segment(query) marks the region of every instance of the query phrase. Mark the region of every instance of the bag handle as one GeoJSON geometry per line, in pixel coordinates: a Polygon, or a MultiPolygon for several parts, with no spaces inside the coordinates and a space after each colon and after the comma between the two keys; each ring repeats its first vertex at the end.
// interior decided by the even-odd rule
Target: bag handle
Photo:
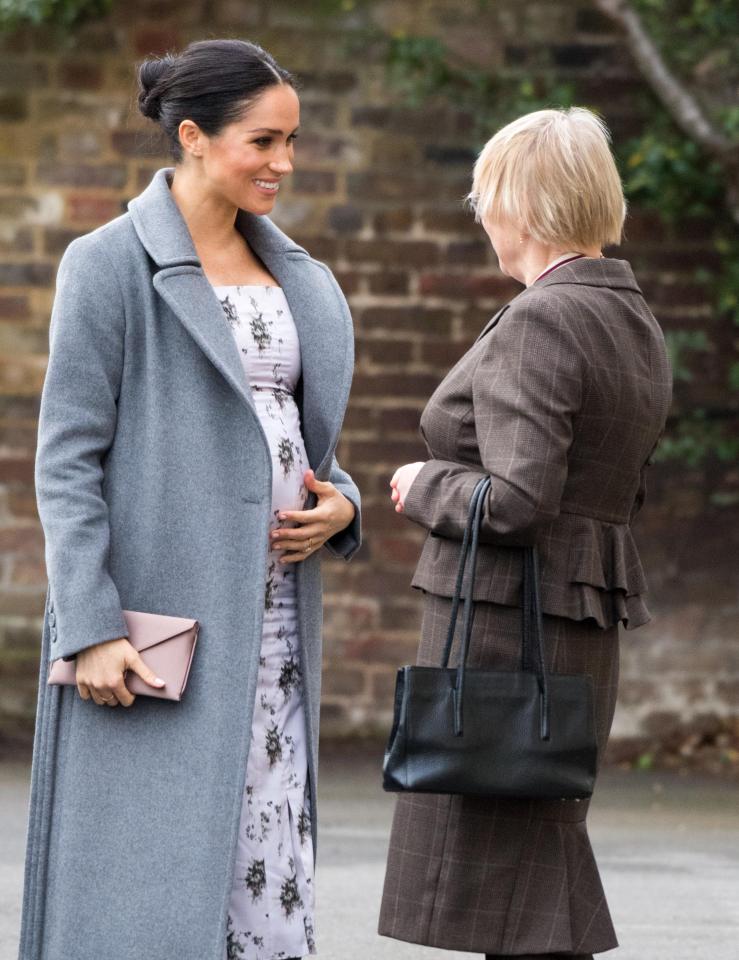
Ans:
{"type": "MultiPolygon", "coordinates": [[[[470,562],[468,588],[465,592],[462,643],[453,691],[454,707],[454,736],[463,736],[463,701],[466,664],[473,625],[475,608],[472,596],[476,569],[480,527],[485,499],[491,485],[491,478],[487,475],[477,483],[471,497],[462,543],[448,631],[444,650],[442,668],[448,668],[455,634],[462,589],[468,558],[470,562]]],[[[544,654],[543,623],[539,585],[538,553],[535,546],[523,547],[522,632],[522,671],[536,673],[540,695],[540,738],[547,741],[550,736],[550,703],[548,678],[544,654]]]]}
{"type": "Polygon", "coordinates": [[[468,548],[472,529],[475,524],[475,519],[477,503],[490,487],[490,477],[485,477],[480,480],[473,491],[470,501],[467,520],[463,536],[456,580],[452,603],[450,622],[442,662],[443,669],[448,667],[453,643],[465,569],[468,553],[468,548]]]}

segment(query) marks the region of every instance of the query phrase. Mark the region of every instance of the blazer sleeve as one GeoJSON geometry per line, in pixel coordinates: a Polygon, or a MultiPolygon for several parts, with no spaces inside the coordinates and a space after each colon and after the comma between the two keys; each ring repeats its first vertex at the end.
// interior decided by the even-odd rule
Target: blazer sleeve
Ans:
{"type": "Polygon", "coordinates": [[[325,546],[334,557],[350,560],[357,551],[361,545],[361,499],[359,491],[349,474],[342,470],[334,456],[328,480],[335,485],[338,490],[351,501],[355,508],[355,516],[348,526],[327,540],[325,546]]]}
{"type": "Polygon", "coordinates": [[[103,493],[103,460],[114,439],[123,361],[125,322],[123,302],[116,275],[101,243],[82,237],[70,243],[59,266],[49,334],[49,359],[41,396],[35,469],[37,507],[45,537],[45,556],[50,590],[51,658],[71,657],[78,652],[102,641],[129,636],[118,593],[108,569],[110,541],[108,509],[103,493]]]}
{"type": "Polygon", "coordinates": [[[481,542],[509,545],[526,545],[535,542],[538,527],[557,516],[567,473],[567,454],[573,438],[573,421],[581,405],[584,362],[560,301],[537,290],[537,295],[519,300],[486,337],[486,347],[474,371],[472,383],[472,410],[482,467],[433,459],[426,462],[410,487],[403,507],[406,516],[435,534],[454,539],[462,538],[471,494],[480,477],[490,475],[492,483],[484,509],[480,536],[481,542]]]}

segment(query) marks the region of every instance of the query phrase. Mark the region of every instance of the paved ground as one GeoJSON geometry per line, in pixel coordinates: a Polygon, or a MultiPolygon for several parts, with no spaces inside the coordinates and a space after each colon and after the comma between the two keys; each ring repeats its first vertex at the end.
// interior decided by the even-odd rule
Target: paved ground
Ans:
{"type": "MultiPolygon", "coordinates": [[[[735,785],[662,774],[607,772],[602,775],[589,817],[590,831],[622,948],[601,956],[621,960],[737,960],[739,956],[739,791],[735,785]]],[[[321,764],[317,934],[320,960],[345,960],[349,957],[365,960],[450,960],[471,955],[434,950],[378,937],[375,930],[389,826],[394,800],[379,787],[379,756],[364,749],[323,749],[321,764]]],[[[0,960],[15,960],[16,955],[29,768],[19,764],[0,765],[0,960]]]]}

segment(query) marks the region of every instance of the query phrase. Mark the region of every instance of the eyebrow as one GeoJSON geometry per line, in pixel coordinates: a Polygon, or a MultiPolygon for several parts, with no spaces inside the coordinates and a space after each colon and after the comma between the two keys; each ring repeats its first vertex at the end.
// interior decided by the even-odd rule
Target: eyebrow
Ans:
{"type": "MultiPolygon", "coordinates": [[[[279,129],[265,128],[256,128],[247,132],[253,133],[260,132],[264,132],[273,134],[278,135],[282,135],[283,131],[279,129]]],[[[296,127],[292,132],[296,132],[300,127],[296,127]]]]}

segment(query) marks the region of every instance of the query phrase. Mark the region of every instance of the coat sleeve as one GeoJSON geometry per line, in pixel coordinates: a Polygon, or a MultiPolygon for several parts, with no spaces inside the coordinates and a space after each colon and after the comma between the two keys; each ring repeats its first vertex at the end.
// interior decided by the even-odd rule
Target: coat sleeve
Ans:
{"type": "Polygon", "coordinates": [[[49,333],[49,359],[41,397],[35,470],[37,506],[45,537],[45,556],[50,590],[51,658],[69,657],[96,643],[129,635],[118,593],[108,569],[110,541],[108,508],[102,492],[104,472],[103,460],[114,438],[122,370],[125,321],[122,296],[114,270],[100,242],[93,243],[86,236],[72,242],[60,262],[49,333]]]}
{"type": "Polygon", "coordinates": [[[351,501],[355,508],[355,516],[348,526],[326,541],[325,546],[334,557],[350,560],[361,545],[361,499],[359,491],[349,474],[342,470],[334,456],[328,480],[345,496],[351,501]]]}
{"type": "Polygon", "coordinates": [[[486,337],[486,348],[472,375],[472,410],[482,467],[475,467],[433,459],[426,462],[409,489],[404,505],[405,515],[438,536],[461,540],[473,488],[484,475],[490,475],[492,482],[481,522],[481,542],[509,545],[525,545],[535,542],[537,528],[557,515],[567,474],[567,454],[573,438],[573,420],[581,404],[583,361],[561,304],[555,298],[538,294],[518,301],[486,337]]]}

